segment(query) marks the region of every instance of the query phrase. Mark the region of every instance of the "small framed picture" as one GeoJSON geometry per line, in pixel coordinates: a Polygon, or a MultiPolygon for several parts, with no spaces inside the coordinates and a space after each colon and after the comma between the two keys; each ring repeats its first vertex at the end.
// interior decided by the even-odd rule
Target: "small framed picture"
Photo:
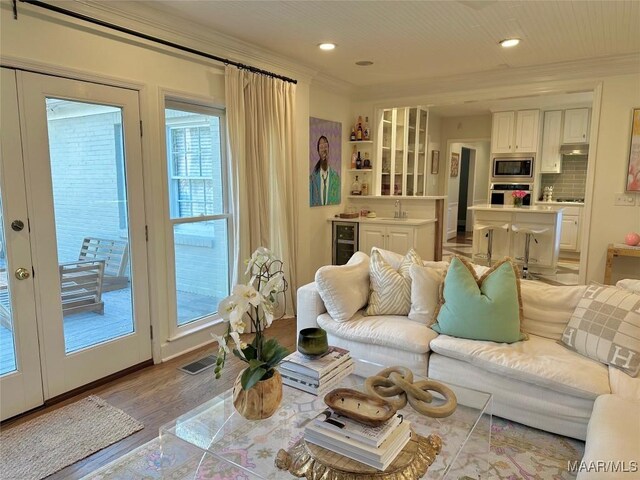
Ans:
{"type": "Polygon", "coordinates": [[[459,173],[459,153],[452,153],[451,156],[451,167],[450,176],[453,177],[457,177],[459,173]]]}
{"type": "Polygon", "coordinates": [[[640,108],[634,108],[632,114],[632,118],[629,153],[629,158],[627,171],[626,188],[626,192],[640,192],[640,108]]]}
{"type": "Polygon", "coordinates": [[[431,174],[438,174],[439,172],[439,156],[440,152],[438,150],[434,150],[433,149],[432,154],[431,174]]]}

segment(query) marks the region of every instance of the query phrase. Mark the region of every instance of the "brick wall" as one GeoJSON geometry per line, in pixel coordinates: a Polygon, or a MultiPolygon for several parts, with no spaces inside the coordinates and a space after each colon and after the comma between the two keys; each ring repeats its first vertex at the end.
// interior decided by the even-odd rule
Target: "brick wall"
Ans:
{"type": "Polygon", "coordinates": [[[553,186],[553,199],[564,198],[584,198],[585,194],[587,167],[587,156],[564,156],[562,159],[562,172],[558,174],[541,174],[541,186],[540,191],[542,195],[545,186],[553,186]]]}

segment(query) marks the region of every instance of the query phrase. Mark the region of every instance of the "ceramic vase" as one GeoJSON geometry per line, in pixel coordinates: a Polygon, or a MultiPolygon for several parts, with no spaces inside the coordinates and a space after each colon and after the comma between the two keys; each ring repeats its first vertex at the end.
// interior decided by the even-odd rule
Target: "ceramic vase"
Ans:
{"type": "Polygon", "coordinates": [[[279,407],[282,400],[283,389],[281,376],[277,370],[270,378],[260,381],[249,390],[242,389],[241,380],[242,372],[237,376],[233,389],[233,404],[237,411],[245,418],[251,420],[256,420],[265,419],[271,417],[279,407]]]}
{"type": "Polygon", "coordinates": [[[522,205],[522,199],[520,198],[514,198],[513,202],[513,206],[516,207],[521,207],[522,205]]]}

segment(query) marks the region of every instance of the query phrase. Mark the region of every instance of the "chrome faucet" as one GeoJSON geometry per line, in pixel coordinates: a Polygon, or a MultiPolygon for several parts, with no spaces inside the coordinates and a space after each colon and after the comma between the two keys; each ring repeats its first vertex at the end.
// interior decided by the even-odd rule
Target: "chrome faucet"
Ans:
{"type": "Polygon", "coordinates": [[[396,210],[394,214],[394,218],[402,218],[402,211],[401,202],[400,200],[396,200],[395,203],[396,210]]]}

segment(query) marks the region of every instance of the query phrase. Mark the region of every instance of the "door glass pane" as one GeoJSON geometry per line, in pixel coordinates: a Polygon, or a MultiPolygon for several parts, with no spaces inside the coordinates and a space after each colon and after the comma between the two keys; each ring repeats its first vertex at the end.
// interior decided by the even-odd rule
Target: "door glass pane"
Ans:
{"type": "Polygon", "coordinates": [[[0,375],[4,375],[11,372],[15,371],[17,368],[13,330],[13,324],[11,304],[7,273],[8,268],[7,264],[6,245],[1,195],[0,198],[0,375]]]}
{"type": "Polygon", "coordinates": [[[178,325],[183,325],[197,319],[217,312],[219,302],[229,294],[229,253],[227,237],[227,218],[217,220],[178,224],[174,226],[174,236],[178,321],[178,325]]]}
{"type": "Polygon", "coordinates": [[[116,107],[49,98],[46,102],[58,258],[66,354],[134,332],[129,256],[129,239],[125,160],[121,109],[116,107]]]}

